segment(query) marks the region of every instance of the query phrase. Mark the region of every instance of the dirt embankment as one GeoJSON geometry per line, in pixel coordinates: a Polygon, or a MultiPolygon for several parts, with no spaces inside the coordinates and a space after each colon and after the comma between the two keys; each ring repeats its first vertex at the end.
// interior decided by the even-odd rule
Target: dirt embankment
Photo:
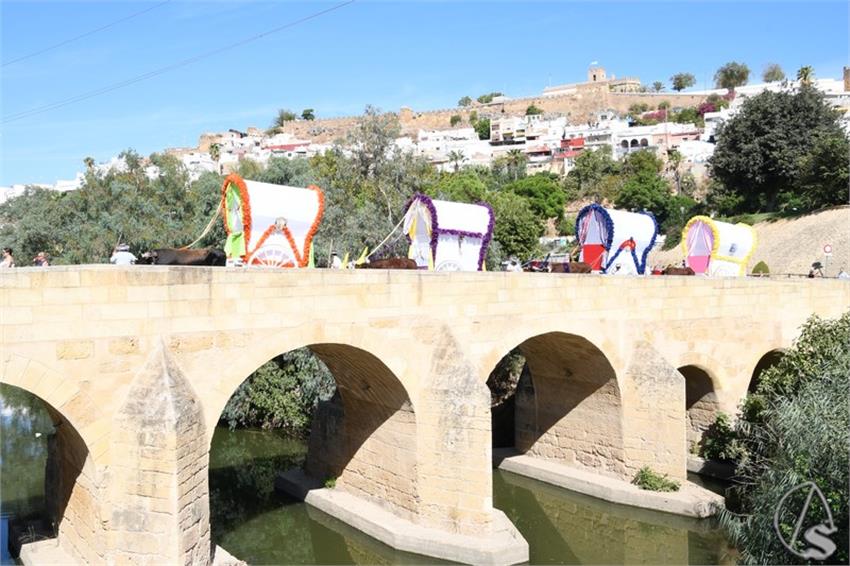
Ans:
{"type": "MultiPolygon", "coordinates": [[[[758,246],[748,266],[748,273],[758,261],[764,261],[768,266],[772,274],[807,274],[813,262],[818,261],[824,263],[823,246],[830,243],[833,250],[825,275],[834,277],[841,268],[850,273],[850,206],[839,206],[795,218],[761,222],[755,224],[758,240],[758,246]]],[[[649,256],[647,265],[678,263],[683,259],[682,248],[678,247],[666,251],[654,250],[649,256]]]]}

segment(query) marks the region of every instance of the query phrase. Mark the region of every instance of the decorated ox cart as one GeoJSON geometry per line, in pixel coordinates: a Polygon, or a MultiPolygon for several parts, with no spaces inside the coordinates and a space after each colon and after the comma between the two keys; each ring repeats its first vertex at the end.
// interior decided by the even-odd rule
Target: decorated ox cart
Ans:
{"type": "Polygon", "coordinates": [[[230,174],[225,178],[221,193],[221,206],[224,213],[224,223],[227,236],[225,247],[228,264],[240,264],[282,268],[307,267],[311,257],[312,239],[321,221],[324,207],[324,197],[321,189],[315,186],[300,188],[245,180],[236,174],[230,174]]]}
{"type": "Polygon", "coordinates": [[[485,257],[493,234],[494,220],[493,210],[486,203],[474,204],[466,204],[432,199],[422,194],[416,194],[408,202],[405,208],[403,222],[403,230],[410,242],[408,257],[416,261],[418,268],[440,271],[480,271],[485,269],[485,257]]]}
{"type": "Polygon", "coordinates": [[[757,242],[755,230],[749,225],[743,223],[733,224],[718,221],[706,216],[695,216],[688,221],[683,230],[681,244],[687,265],[693,269],[695,273],[716,276],[746,276],[747,263],[755,250],[757,242]]]}
{"type": "Polygon", "coordinates": [[[647,256],[656,242],[659,230],[654,216],[648,212],[640,212],[636,213],[605,208],[597,204],[591,204],[581,210],[576,219],[576,230],[577,240],[580,247],[580,261],[589,264],[593,271],[614,274],[644,274],[647,256]]]}

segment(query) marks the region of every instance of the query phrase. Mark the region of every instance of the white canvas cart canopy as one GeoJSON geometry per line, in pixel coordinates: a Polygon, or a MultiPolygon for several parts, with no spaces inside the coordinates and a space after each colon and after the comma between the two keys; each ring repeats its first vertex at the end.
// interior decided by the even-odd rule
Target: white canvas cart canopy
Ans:
{"type": "Polygon", "coordinates": [[[579,213],[576,220],[576,233],[580,248],[580,260],[589,264],[593,270],[611,274],[644,274],[647,256],[649,252],[655,244],[658,233],[658,226],[653,214],[646,212],[636,213],[605,208],[597,204],[592,204],[583,208],[579,213]]]}
{"type": "Polygon", "coordinates": [[[312,239],[320,223],[324,206],[323,192],[316,186],[301,188],[244,180],[239,175],[231,174],[224,181],[222,188],[222,204],[227,235],[225,250],[228,260],[240,259],[248,265],[260,265],[276,267],[306,267],[310,261],[312,239]]]}
{"type": "Polygon", "coordinates": [[[717,276],[746,276],[747,263],[755,250],[757,242],[755,230],[749,225],[743,223],[733,224],[717,221],[705,216],[695,216],[688,221],[682,232],[682,247],[688,265],[698,274],[717,276]]]}
{"type": "Polygon", "coordinates": [[[415,260],[419,268],[441,271],[476,271],[483,270],[487,249],[492,237],[494,218],[492,210],[486,203],[476,204],[467,204],[431,199],[423,194],[415,194],[406,206],[403,227],[410,243],[408,257],[415,260]]]}

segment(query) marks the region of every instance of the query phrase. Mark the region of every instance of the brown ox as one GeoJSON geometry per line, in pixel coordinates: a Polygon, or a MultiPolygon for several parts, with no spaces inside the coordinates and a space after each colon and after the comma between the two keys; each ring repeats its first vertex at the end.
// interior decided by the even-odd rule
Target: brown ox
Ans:
{"type": "Polygon", "coordinates": [[[371,261],[367,263],[356,265],[356,268],[361,269],[419,269],[416,263],[413,259],[396,257],[371,261]]]}
{"type": "Polygon", "coordinates": [[[583,262],[567,262],[563,263],[551,263],[551,273],[591,273],[592,271],[590,264],[583,262]]]}
{"type": "Polygon", "coordinates": [[[667,266],[662,272],[663,275],[675,275],[692,276],[696,274],[693,269],[689,267],[685,267],[667,266]]]}

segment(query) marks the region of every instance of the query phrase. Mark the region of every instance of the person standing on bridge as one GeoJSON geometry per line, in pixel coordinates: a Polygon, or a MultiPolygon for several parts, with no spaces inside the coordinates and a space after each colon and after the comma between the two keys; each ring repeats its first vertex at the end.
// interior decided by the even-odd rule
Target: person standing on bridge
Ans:
{"type": "Polygon", "coordinates": [[[6,246],[3,250],[3,258],[0,262],[0,268],[10,268],[15,267],[14,259],[12,253],[12,249],[6,246]]]}
{"type": "Polygon", "coordinates": [[[125,244],[119,244],[110,258],[110,263],[121,266],[132,265],[137,262],[137,257],[129,251],[129,245],[125,244]]]}
{"type": "Polygon", "coordinates": [[[49,262],[45,252],[41,251],[34,257],[32,261],[35,266],[40,267],[49,267],[49,262]]]}

